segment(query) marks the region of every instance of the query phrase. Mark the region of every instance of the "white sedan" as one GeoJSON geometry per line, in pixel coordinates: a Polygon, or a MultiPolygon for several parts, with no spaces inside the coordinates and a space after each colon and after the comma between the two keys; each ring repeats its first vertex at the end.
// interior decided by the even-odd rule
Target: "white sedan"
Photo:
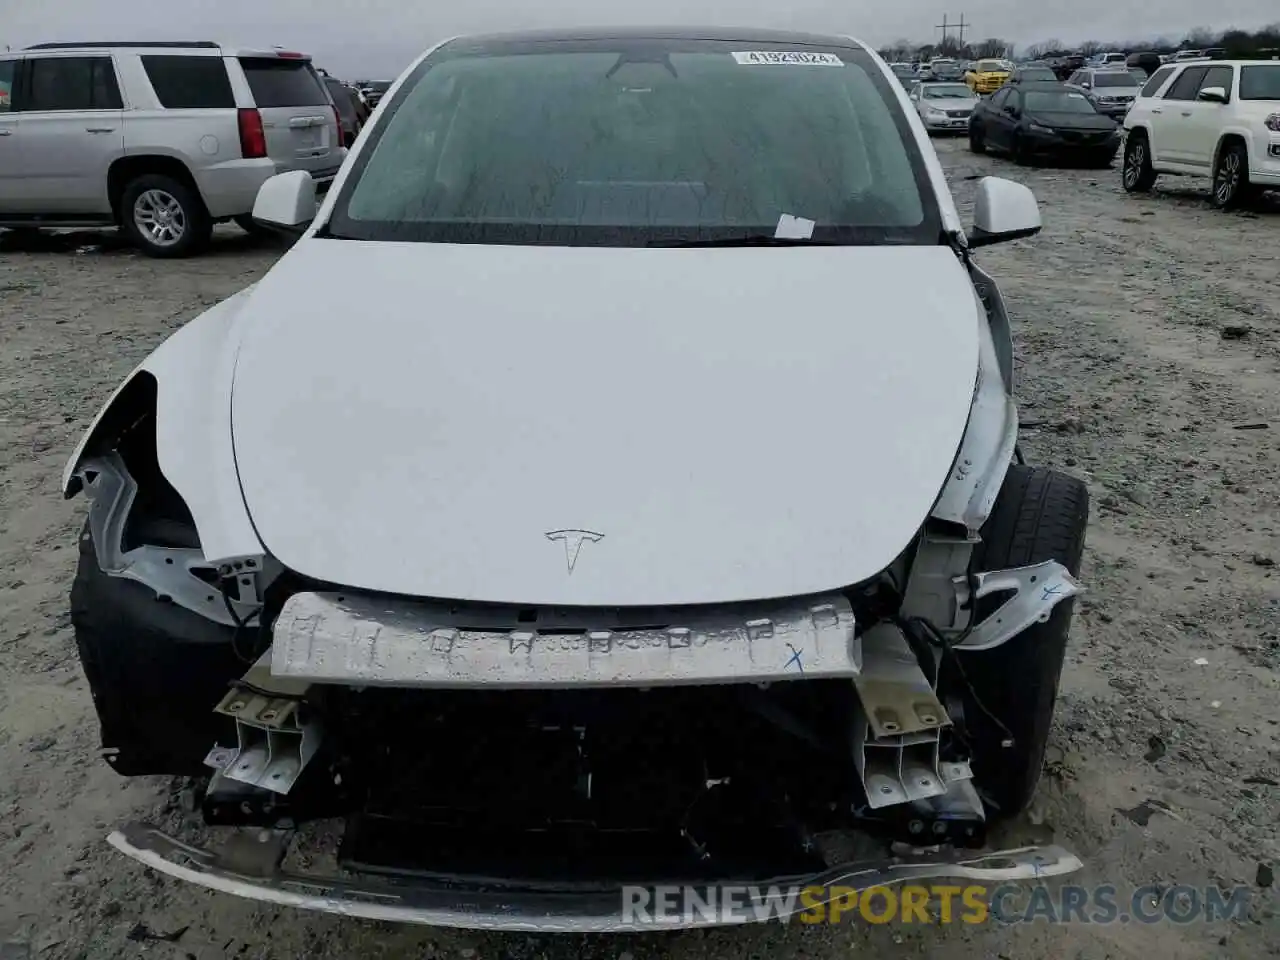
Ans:
{"type": "Polygon", "coordinates": [[[980,99],[967,84],[958,82],[923,82],[912,87],[909,97],[929,133],[967,133],[970,116],[980,99]]]}
{"type": "Polygon", "coordinates": [[[977,247],[1036,235],[1041,217],[1027,188],[991,177],[978,184],[973,227],[964,229],[931,145],[884,61],[857,40],[803,34],[669,30],[522,34],[456,39],[430,50],[395,83],[319,208],[307,174],[284,173],[263,185],[254,217],[300,238],[262,280],[189,322],[145,360],[108,401],[69,460],[63,493],[91,500],[70,606],[100,724],[105,758],[120,774],[199,777],[202,820],[236,841],[224,851],[200,848],[145,824],[122,824],[110,842],[150,868],[220,892],[344,915],[444,925],[580,931],[733,923],[795,910],[795,898],[755,911],[737,895],[683,910],[650,895],[658,883],[755,884],[778,878],[862,886],[937,875],[989,883],[1067,873],[1081,862],[1061,847],[983,854],[987,820],[1025,808],[1039,778],[1083,550],[1088,498],[1079,480],[1019,462],[1009,320],[998,286],[973,260],[977,247]],[[300,875],[282,863],[298,825],[339,825],[338,873],[300,875]],[[883,843],[885,860],[853,871],[813,837],[859,830],[883,843]],[[889,856],[893,840],[949,850],[917,860],[889,856]]]}

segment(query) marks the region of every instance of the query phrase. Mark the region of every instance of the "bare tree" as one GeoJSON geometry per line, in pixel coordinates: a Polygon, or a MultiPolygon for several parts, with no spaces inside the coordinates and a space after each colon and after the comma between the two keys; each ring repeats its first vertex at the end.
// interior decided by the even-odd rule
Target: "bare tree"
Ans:
{"type": "Polygon", "coordinates": [[[964,51],[964,47],[956,37],[952,36],[945,36],[936,47],[938,56],[957,57],[963,55],[964,51]]]}
{"type": "Polygon", "coordinates": [[[1185,37],[1182,46],[1186,48],[1201,49],[1215,45],[1218,41],[1220,35],[1215,31],[1206,27],[1197,27],[1188,32],[1185,37]]]}
{"type": "Polygon", "coordinates": [[[1037,60],[1060,54],[1065,48],[1061,40],[1055,38],[1041,41],[1029,46],[1025,52],[1025,58],[1029,60],[1037,60]]]}
{"type": "MultiPolygon", "coordinates": [[[[1256,31],[1230,30],[1218,33],[1206,27],[1193,30],[1180,42],[1167,34],[1121,42],[1117,37],[1107,41],[1089,40],[1073,48],[1056,38],[1031,44],[1025,51],[1025,58],[1040,59],[1078,52],[1089,56],[1105,50],[1150,50],[1162,53],[1170,53],[1182,46],[1201,48],[1212,46],[1225,46],[1233,57],[1273,56],[1280,51],[1280,22],[1256,31]]],[[[943,43],[928,43],[917,46],[902,39],[890,45],[883,52],[904,59],[928,60],[937,56],[970,58],[1010,55],[1011,51],[1004,41],[993,38],[971,45],[961,44],[956,36],[948,36],[943,43]],[[988,52],[996,44],[1001,48],[993,54],[988,52]]]]}
{"type": "Polygon", "coordinates": [[[987,38],[971,47],[973,55],[978,58],[1005,57],[1010,45],[1007,41],[999,38],[987,38]]]}

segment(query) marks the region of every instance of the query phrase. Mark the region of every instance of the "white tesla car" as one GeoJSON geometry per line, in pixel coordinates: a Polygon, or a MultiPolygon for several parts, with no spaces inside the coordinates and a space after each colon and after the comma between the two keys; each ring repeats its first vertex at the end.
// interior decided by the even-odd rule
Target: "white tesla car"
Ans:
{"type": "MultiPolygon", "coordinates": [[[[987,823],[1023,809],[1037,784],[1064,655],[1088,512],[1085,486],[1018,456],[1009,318],[997,284],[973,260],[976,247],[1035,235],[1042,221],[1028,189],[993,177],[979,182],[973,226],[963,227],[923,125],[884,62],[854,39],[756,31],[613,30],[457,38],[428,51],[390,89],[319,208],[309,176],[287,172],[263,185],[254,216],[301,237],[263,279],[177,330],[112,395],[67,464],[63,491],[91,500],[71,602],[79,649],[100,718],[105,759],[121,774],[198,776],[203,822],[227,830],[226,850],[202,849],[143,824],[122,825],[110,842],[155,869],[223,892],[337,913],[426,923],[553,930],[613,930],[641,922],[620,912],[624,884],[884,883],[905,877],[1028,878],[1072,871],[1080,861],[1060,847],[984,853],[987,823]],[[319,821],[342,834],[330,874],[300,875],[289,852],[319,821]],[[933,851],[850,871],[833,840],[851,835],[933,851]]],[[[715,912],[649,916],[650,927],[736,921],[715,912]]]]}

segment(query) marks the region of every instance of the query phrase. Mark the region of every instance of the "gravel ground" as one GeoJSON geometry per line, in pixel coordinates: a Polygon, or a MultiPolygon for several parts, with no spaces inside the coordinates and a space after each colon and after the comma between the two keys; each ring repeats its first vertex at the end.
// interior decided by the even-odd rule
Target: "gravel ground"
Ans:
{"type": "Polygon", "coordinates": [[[174,328],[264,273],[280,250],[223,229],[210,256],[178,264],[147,260],[105,235],[0,240],[0,814],[0,958],[334,958],[367,957],[586,958],[843,957],[852,949],[939,958],[1280,957],[1280,931],[1270,873],[1280,851],[1280,753],[1277,749],[1280,650],[1280,289],[1276,286],[1280,204],[1230,216],[1210,210],[1203,181],[1168,181],[1152,197],[1126,197],[1117,171],[1024,170],[946,142],[938,147],[967,218],[976,176],[995,172],[1030,184],[1040,198],[1047,228],[1036,238],[981,252],[980,260],[1000,281],[1013,312],[1027,459],[1076,473],[1088,482],[1095,505],[1083,575],[1090,592],[1080,603],[1041,797],[1023,829],[1072,847],[1088,864],[1079,882],[1115,884],[1123,893],[1143,883],[1248,885],[1253,902],[1244,921],[1171,925],[758,927],[655,937],[559,938],[479,935],[384,925],[264,908],[162,879],[109,850],[104,833],[122,818],[177,824],[186,799],[181,782],[120,779],[95,757],[98,729],[75,653],[66,604],[84,501],[62,502],[56,485],[65,460],[89,418],[124,374],[174,328]]]}

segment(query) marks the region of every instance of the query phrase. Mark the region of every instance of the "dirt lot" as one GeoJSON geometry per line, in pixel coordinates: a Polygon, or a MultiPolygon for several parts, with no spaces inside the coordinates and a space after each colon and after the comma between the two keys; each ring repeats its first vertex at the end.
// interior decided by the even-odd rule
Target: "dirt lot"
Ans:
{"type": "Polygon", "coordinates": [[[67,598],[84,504],[59,499],[58,475],[87,420],[124,374],[175,327],[262,274],[280,251],[226,229],[208,257],[176,264],[146,260],[104,235],[19,242],[0,234],[0,848],[0,958],[100,958],[604,957],[841,957],[858,948],[879,956],[1161,958],[1280,956],[1280,933],[1271,871],[1280,852],[1280,568],[1280,288],[1277,284],[1280,203],[1232,216],[1210,210],[1203,182],[1171,180],[1149,199],[1124,196],[1117,171],[1023,170],[945,142],[939,148],[966,216],[976,176],[996,172],[1031,184],[1042,202],[1046,228],[1040,237],[981,253],[1013,305],[1026,456],[1085,477],[1095,502],[1084,575],[1090,591],[1079,607],[1041,802],[1024,831],[1053,837],[1082,855],[1088,867],[1078,882],[1115,884],[1122,897],[1139,884],[1243,884],[1252,888],[1252,907],[1243,922],[995,927],[762,927],[648,938],[504,937],[396,927],[263,908],[161,879],[111,851],[103,840],[109,827],[127,817],[174,825],[188,799],[180,782],[122,780],[96,758],[97,728],[69,626],[67,598]]]}

